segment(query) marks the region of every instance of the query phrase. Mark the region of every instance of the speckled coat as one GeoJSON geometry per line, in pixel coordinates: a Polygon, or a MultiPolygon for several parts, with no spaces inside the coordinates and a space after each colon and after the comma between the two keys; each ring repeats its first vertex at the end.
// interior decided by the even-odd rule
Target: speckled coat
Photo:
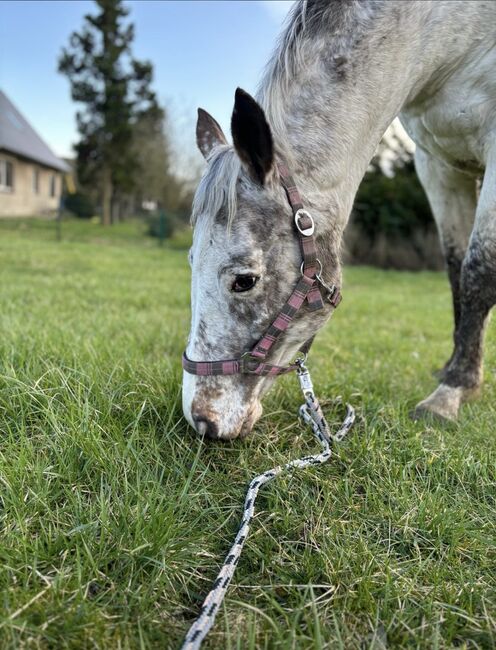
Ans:
{"type": "MultiPolygon", "coordinates": [[[[230,147],[218,124],[204,110],[199,113],[197,141],[209,164],[196,194],[193,217],[195,228],[192,252],[192,325],[186,354],[193,360],[237,357],[258,339],[287,297],[298,275],[298,247],[284,193],[276,178],[274,161],[282,157],[289,165],[317,225],[319,254],[327,282],[341,285],[339,250],[355,193],[384,130],[398,114],[417,146],[415,160],[418,174],[430,200],[444,250],[453,293],[455,328],[453,354],[443,370],[440,386],[416,408],[416,417],[427,413],[450,419],[456,418],[461,402],[478,391],[482,381],[482,351],[484,327],[490,310],[496,301],[496,2],[453,0],[351,0],[347,2],[311,0],[297,4],[265,73],[256,99],[235,104],[232,127],[234,147],[230,147]],[[253,289],[237,294],[233,284],[239,276],[256,278],[253,289]],[[476,181],[483,177],[480,195],[476,192],[476,181]]],[[[272,380],[248,376],[202,377],[184,375],[182,408],[190,424],[214,437],[229,438],[248,434],[261,412],[261,399],[272,380]]],[[[274,352],[273,362],[286,364],[302,342],[315,334],[325,323],[330,312],[314,313],[303,310],[274,352]]]]}

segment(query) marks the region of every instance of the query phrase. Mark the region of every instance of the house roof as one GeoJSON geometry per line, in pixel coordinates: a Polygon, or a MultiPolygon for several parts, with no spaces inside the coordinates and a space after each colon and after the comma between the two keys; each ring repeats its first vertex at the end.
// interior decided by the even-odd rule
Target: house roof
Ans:
{"type": "Polygon", "coordinates": [[[0,148],[29,159],[54,169],[62,171],[68,171],[68,167],[65,162],[57,157],[8,98],[2,90],[0,90],[0,148]]]}

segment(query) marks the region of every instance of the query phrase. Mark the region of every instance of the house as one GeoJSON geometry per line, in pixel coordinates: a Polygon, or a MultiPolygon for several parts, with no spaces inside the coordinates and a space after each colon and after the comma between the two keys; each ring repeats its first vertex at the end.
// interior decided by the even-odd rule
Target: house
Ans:
{"type": "Polygon", "coordinates": [[[2,91],[0,89],[0,217],[9,216],[27,216],[53,213],[57,210],[62,190],[63,173],[69,171],[67,164],[56,156],[2,91]]]}

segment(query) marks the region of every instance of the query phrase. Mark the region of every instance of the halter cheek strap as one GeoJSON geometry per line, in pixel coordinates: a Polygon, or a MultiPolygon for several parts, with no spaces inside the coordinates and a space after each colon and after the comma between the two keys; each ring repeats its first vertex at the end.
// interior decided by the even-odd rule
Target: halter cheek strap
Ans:
{"type": "Polygon", "coordinates": [[[318,258],[314,235],[315,229],[314,220],[308,211],[304,209],[301,197],[287,166],[281,163],[278,167],[279,176],[293,213],[294,222],[300,244],[302,258],[301,269],[301,276],[288,299],[275,319],[251,351],[247,352],[237,359],[210,361],[192,361],[183,352],[182,363],[183,369],[188,373],[200,376],[246,374],[253,374],[261,376],[276,376],[296,370],[300,366],[296,363],[285,366],[278,366],[266,362],[267,355],[274,344],[286,329],[306,301],[309,309],[313,311],[323,309],[324,305],[321,289],[326,289],[326,299],[334,308],[338,306],[342,298],[340,291],[334,285],[330,287],[325,284],[321,276],[322,267],[318,258]]]}

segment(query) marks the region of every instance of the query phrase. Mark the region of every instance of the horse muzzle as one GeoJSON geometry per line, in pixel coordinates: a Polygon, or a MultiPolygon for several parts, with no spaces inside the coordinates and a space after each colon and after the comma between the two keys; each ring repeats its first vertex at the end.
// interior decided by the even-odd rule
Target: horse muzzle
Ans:
{"type": "Polygon", "coordinates": [[[259,398],[247,396],[245,391],[232,386],[222,389],[217,385],[212,385],[208,379],[203,380],[184,373],[183,382],[183,412],[188,422],[200,437],[215,440],[229,440],[247,436],[262,413],[262,406],[259,398]]]}

